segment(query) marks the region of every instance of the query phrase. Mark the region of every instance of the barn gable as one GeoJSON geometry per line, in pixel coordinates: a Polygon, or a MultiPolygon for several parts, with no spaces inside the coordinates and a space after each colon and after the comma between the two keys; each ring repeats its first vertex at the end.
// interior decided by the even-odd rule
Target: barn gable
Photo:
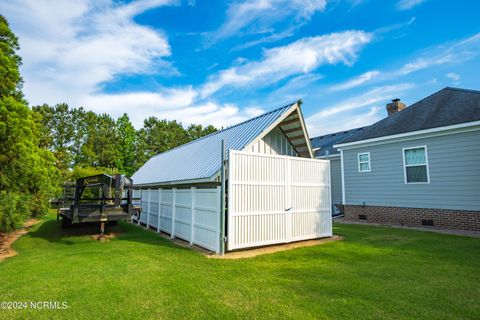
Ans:
{"type": "Polygon", "coordinates": [[[157,155],[148,160],[132,177],[136,186],[149,186],[175,184],[184,184],[214,182],[218,180],[219,173],[221,166],[221,145],[223,139],[227,149],[248,151],[262,153],[279,154],[312,158],[312,153],[302,114],[300,108],[301,100],[287,105],[241,123],[219,131],[168,151],[157,155]]]}

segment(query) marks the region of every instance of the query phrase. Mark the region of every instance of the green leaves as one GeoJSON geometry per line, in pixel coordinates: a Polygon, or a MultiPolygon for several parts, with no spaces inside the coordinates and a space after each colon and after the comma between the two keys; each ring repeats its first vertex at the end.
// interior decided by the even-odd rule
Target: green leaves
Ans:
{"type": "Polygon", "coordinates": [[[132,124],[127,114],[124,114],[115,121],[109,114],[99,114],[79,108],[70,108],[65,104],[58,104],[53,107],[46,105],[33,107],[35,121],[38,127],[38,144],[52,152],[55,158],[55,166],[60,170],[63,181],[70,180],[78,176],[78,172],[94,172],[94,174],[103,172],[94,168],[100,168],[105,172],[121,173],[130,176],[144,164],[150,157],[217,131],[213,126],[204,127],[193,124],[186,129],[177,121],[161,120],[152,116],[145,120],[143,128],[136,130],[132,124]]]}
{"type": "Polygon", "coordinates": [[[10,29],[7,21],[4,17],[0,15],[0,80],[0,98],[10,96],[22,101],[23,95],[21,91],[22,85],[22,79],[20,74],[19,67],[21,64],[21,58],[15,53],[19,48],[18,39],[10,29]]]}
{"type": "Polygon", "coordinates": [[[0,76],[1,80],[0,85],[0,220],[0,231],[9,231],[21,226],[27,217],[44,214],[47,210],[48,198],[58,191],[59,177],[53,154],[47,149],[40,147],[50,136],[38,129],[39,116],[28,108],[21,91],[22,81],[19,70],[21,59],[16,53],[19,48],[17,38],[11,31],[5,18],[0,15],[0,76]]]}
{"type": "Polygon", "coordinates": [[[79,108],[71,109],[65,102],[52,106],[46,104],[29,108],[22,95],[22,80],[19,69],[21,58],[15,53],[19,48],[17,37],[12,33],[5,18],[0,15],[0,181],[0,231],[9,231],[20,226],[28,216],[46,213],[49,197],[59,194],[62,182],[80,177],[102,173],[112,174],[121,173],[130,176],[152,156],[161,153],[215,131],[213,126],[204,128],[200,125],[192,125],[185,130],[180,122],[163,120],[152,117],[145,120],[143,129],[136,131],[126,113],[115,121],[109,114],[99,114],[79,108]]]}

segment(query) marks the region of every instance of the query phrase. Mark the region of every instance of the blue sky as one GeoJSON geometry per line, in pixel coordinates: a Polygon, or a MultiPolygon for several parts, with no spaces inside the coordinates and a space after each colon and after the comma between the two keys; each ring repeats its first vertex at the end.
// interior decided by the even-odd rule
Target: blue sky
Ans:
{"type": "Polygon", "coordinates": [[[7,17],[14,32],[19,36],[23,61],[24,91],[31,104],[66,102],[73,106],[110,114],[115,117],[127,112],[137,128],[147,116],[179,120],[186,125],[190,123],[212,124],[218,127],[231,125],[297,99],[303,99],[303,111],[311,136],[370,124],[386,116],[385,104],[394,97],[410,104],[446,86],[480,89],[480,26],[478,1],[403,0],[390,1],[360,0],[289,0],[205,1],[147,0],[129,1],[95,0],[61,1],[31,0],[0,1],[0,12],[7,17]]]}

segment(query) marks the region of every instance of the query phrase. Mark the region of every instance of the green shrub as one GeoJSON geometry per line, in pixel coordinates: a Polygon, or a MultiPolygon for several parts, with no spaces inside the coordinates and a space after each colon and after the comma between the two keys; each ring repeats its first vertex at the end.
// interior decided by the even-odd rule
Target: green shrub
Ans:
{"type": "Polygon", "coordinates": [[[31,212],[29,208],[31,200],[29,196],[22,194],[0,191],[0,232],[9,232],[14,230],[22,226],[26,219],[30,216],[31,212]]]}

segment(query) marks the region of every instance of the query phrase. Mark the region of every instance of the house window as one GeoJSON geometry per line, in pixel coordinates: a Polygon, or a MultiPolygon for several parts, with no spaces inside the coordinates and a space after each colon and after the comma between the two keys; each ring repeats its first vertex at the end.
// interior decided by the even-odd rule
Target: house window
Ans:
{"type": "Polygon", "coordinates": [[[358,156],[358,168],[359,172],[369,172],[371,171],[370,160],[370,153],[368,152],[366,153],[359,153],[358,156]]]}
{"type": "Polygon", "coordinates": [[[403,149],[404,171],[405,179],[405,183],[429,183],[428,161],[427,150],[426,146],[418,146],[420,147],[405,148],[403,149]]]}

